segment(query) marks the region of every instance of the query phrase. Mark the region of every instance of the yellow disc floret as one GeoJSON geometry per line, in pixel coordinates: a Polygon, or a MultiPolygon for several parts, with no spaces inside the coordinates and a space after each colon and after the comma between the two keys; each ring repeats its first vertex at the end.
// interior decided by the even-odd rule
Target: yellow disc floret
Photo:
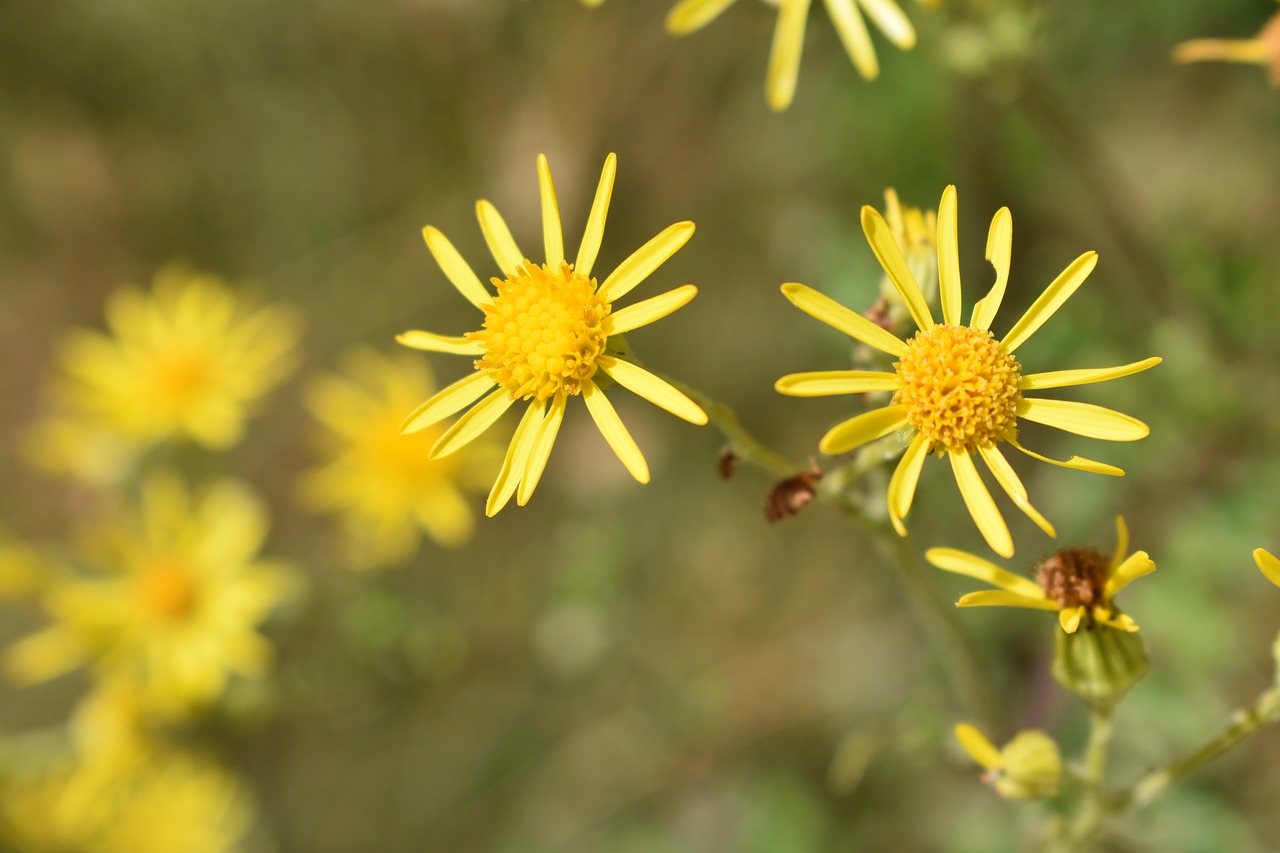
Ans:
{"type": "Polygon", "coordinates": [[[596,359],[605,351],[607,336],[604,325],[611,306],[597,291],[596,281],[573,271],[571,264],[563,263],[557,269],[527,261],[504,280],[492,279],[499,294],[485,306],[484,328],[467,336],[484,344],[486,353],[476,361],[476,368],[484,370],[514,398],[545,400],[557,394],[579,395],[583,383],[596,373],[596,359]]]}
{"type": "Polygon", "coordinates": [[[935,325],[931,329],[919,332],[906,343],[907,351],[895,365],[901,383],[893,402],[905,407],[909,423],[929,440],[934,451],[969,451],[1016,435],[1016,408],[1020,398],[1020,366],[1015,357],[1004,350],[990,332],[966,326],[935,325]]]}

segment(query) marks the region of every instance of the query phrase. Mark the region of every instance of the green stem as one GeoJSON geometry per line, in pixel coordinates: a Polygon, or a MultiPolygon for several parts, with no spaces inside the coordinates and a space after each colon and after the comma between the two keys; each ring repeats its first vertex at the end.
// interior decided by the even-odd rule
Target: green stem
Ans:
{"type": "Polygon", "coordinates": [[[1071,838],[1076,845],[1082,844],[1091,839],[1100,827],[1108,811],[1105,793],[1106,766],[1113,732],[1113,711],[1111,705],[1095,705],[1092,712],[1090,736],[1085,756],[1084,773],[1085,788],[1083,805],[1072,826],[1071,838]]]}
{"type": "Polygon", "coordinates": [[[1148,775],[1116,798],[1113,809],[1141,808],[1153,800],[1171,784],[1192,772],[1266,726],[1280,721],[1280,683],[1264,691],[1254,702],[1235,711],[1228,725],[1216,736],[1188,756],[1148,775]]]}
{"type": "Polygon", "coordinates": [[[764,445],[743,426],[735,410],[682,383],[667,379],[674,386],[697,403],[707,413],[710,424],[724,435],[738,459],[749,464],[753,464],[778,477],[790,477],[804,468],[764,445]]]}

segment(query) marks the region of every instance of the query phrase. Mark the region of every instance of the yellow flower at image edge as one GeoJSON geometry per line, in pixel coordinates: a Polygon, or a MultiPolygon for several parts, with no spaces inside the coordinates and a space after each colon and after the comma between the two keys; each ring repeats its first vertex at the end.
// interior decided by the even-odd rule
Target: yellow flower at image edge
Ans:
{"type": "Polygon", "coordinates": [[[1280,586],[1280,560],[1264,549],[1260,548],[1254,550],[1253,554],[1256,564],[1265,577],[1275,585],[1280,586]]]}
{"type": "Polygon", "coordinates": [[[263,504],[243,486],[227,481],[215,483],[193,497],[175,475],[164,473],[151,476],[143,485],[140,508],[103,533],[101,553],[90,556],[99,577],[67,577],[50,583],[43,600],[56,624],[16,642],[7,652],[5,662],[10,675],[22,683],[36,683],[89,664],[102,679],[128,684],[157,715],[181,715],[218,699],[230,675],[262,676],[271,661],[271,647],[256,629],[269,612],[294,594],[297,580],[284,565],[257,557],[268,530],[263,504]]]}
{"type": "MultiPolygon", "coordinates": [[[[895,45],[904,50],[911,50],[916,44],[916,34],[911,23],[894,0],[823,0],[846,51],[861,76],[870,81],[878,76],[880,66],[863,16],[864,12],[895,45]]],[[[811,0],[772,0],[779,8],[766,79],[766,99],[773,110],[785,110],[794,98],[811,0]]],[[[668,31],[678,36],[691,33],[712,22],[736,0],[681,0],[671,10],[666,21],[668,31]]]]}
{"type": "Polygon", "coordinates": [[[315,509],[339,514],[348,541],[351,561],[360,568],[391,564],[407,559],[418,547],[422,530],[441,546],[456,547],[468,540],[474,528],[473,510],[469,506],[463,490],[486,488],[501,457],[499,450],[483,436],[460,453],[432,461],[428,450],[445,430],[441,424],[405,437],[398,433],[406,412],[437,390],[426,364],[403,355],[393,359],[367,348],[347,354],[341,374],[319,376],[308,385],[306,403],[324,429],[323,463],[307,473],[300,485],[304,500],[315,509]]]}
{"type": "Polygon", "coordinates": [[[121,290],[110,297],[105,311],[110,335],[79,329],[66,337],[61,354],[63,374],[53,385],[54,410],[42,455],[39,427],[35,439],[37,457],[67,455],[75,435],[91,437],[104,430],[134,444],[143,445],[183,437],[209,448],[224,449],[240,440],[251,405],[289,376],[293,369],[299,324],[292,312],[275,304],[250,310],[222,280],[174,267],[158,272],[150,295],[134,289],[121,290]]]}
{"type": "Polygon", "coordinates": [[[904,519],[911,507],[924,458],[932,452],[948,458],[964,502],[987,543],[997,553],[1008,558],[1014,551],[1010,533],[974,463],[979,456],[1015,505],[1052,537],[1054,527],[1030,504],[1025,487],[997,445],[1007,443],[1030,456],[1053,465],[1118,476],[1123,470],[1074,455],[1063,463],[1032,452],[1017,442],[1018,419],[1024,419],[1088,437],[1114,441],[1134,441],[1148,436],[1148,426],[1135,418],[1092,404],[1023,396],[1027,392],[1095,383],[1130,375],[1160,364],[1159,357],[1111,368],[1069,370],[1025,375],[1014,353],[1081,285],[1096,264],[1096,252],[1083,253],[1056,278],[1001,340],[988,331],[1007,288],[1013,228],[1008,208],[999,210],[991,223],[986,253],[997,274],[990,293],[975,305],[969,325],[962,324],[955,187],[946,188],[937,213],[937,253],[943,322],[937,325],[886,221],[872,206],[862,208],[862,226],[871,247],[915,322],[918,332],[906,341],[809,287],[794,282],[782,285],[783,294],[803,311],[859,341],[897,358],[894,373],[852,370],[807,372],[784,376],[775,383],[779,393],[804,397],[892,391],[891,404],[845,421],[829,431],[819,442],[823,453],[842,454],[902,429],[911,441],[889,481],[887,501],[890,520],[900,535],[906,535],[904,519]]]}
{"type": "Polygon", "coordinates": [[[1138,626],[1115,606],[1114,597],[1132,581],[1154,571],[1156,566],[1144,550],[1128,554],[1129,536],[1123,517],[1117,517],[1117,547],[1111,559],[1094,548],[1071,548],[1061,550],[1038,565],[1036,581],[1014,574],[974,555],[952,549],[936,548],[926,551],[926,559],[937,568],[987,582],[1000,589],[967,593],[957,602],[957,606],[1010,606],[1058,612],[1061,628],[1070,635],[1088,620],[1124,631],[1136,631],[1138,626]]]}
{"type": "Polygon", "coordinates": [[[434,425],[485,396],[438,438],[431,451],[432,458],[444,458],[479,436],[518,400],[528,402],[486,504],[486,515],[494,515],[516,494],[519,505],[527,503],[540,478],[557,435],[570,397],[581,396],[602,435],[636,481],[648,482],[648,464],[597,382],[597,372],[670,412],[695,424],[705,424],[708,416],[682,392],[626,358],[625,333],[663,318],[689,302],[698,291],[690,284],[614,311],[614,305],[684,245],[695,229],[692,222],[672,224],[627,258],[600,285],[591,274],[601,243],[616,171],[616,158],[611,153],[606,161],[575,262],[566,262],[558,204],[547,160],[540,154],[538,164],[546,262],[540,265],[523,256],[495,207],[482,199],[476,209],[486,241],[505,278],[491,278],[496,294],[490,293],[444,235],[430,226],[424,229],[425,242],[443,271],[457,289],[484,314],[483,328],[458,338],[411,330],[397,337],[398,342],[417,349],[476,356],[475,373],[442,390],[407,417],[401,430],[408,434],[434,425]]]}
{"type": "Polygon", "coordinates": [[[986,736],[972,725],[962,723],[955,726],[955,737],[973,760],[987,771],[984,780],[991,784],[1003,798],[1041,798],[1055,796],[1062,774],[1062,764],[1060,752],[1055,742],[1044,732],[1037,730],[1021,731],[1001,749],[997,749],[986,736]]]}

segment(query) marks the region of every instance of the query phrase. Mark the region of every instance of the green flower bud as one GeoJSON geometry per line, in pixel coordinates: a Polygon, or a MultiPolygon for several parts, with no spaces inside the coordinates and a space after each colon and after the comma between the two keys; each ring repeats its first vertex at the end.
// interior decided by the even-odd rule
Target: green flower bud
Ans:
{"type": "Polygon", "coordinates": [[[1137,631],[1128,631],[1097,621],[1086,621],[1074,632],[1058,631],[1052,672],[1057,681],[1089,704],[1100,707],[1110,707],[1145,675],[1148,668],[1148,656],[1145,642],[1137,631]]]}
{"type": "Polygon", "coordinates": [[[1039,730],[1025,730],[1020,732],[999,751],[979,730],[969,724],[958,724],[955,731],[958,741],[973,760],[987,770],[984,780],[993,786],[1000,796],[1008,798],[1046,798],[1056,795],[1062,773],[1062,762],[1059,749],[1051,737],[1039,730]]]}

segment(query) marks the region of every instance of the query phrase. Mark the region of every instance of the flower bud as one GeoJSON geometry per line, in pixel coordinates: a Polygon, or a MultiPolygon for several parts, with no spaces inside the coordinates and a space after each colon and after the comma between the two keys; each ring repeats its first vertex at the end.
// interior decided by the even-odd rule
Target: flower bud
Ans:
{"type": "Polygon", "coordinates": [[[979,730],[969,724],[958,724],[955,730],[956,738],[973,760],[986,769],[983,779],[994,787],[999,796],[1010,798],[1042,798],[1055,796],[1062,774],[1062,762],[1058,746],[1047,734],[1038,730],[1025,730],[1020,732],[999,751],[979,730]]]}

